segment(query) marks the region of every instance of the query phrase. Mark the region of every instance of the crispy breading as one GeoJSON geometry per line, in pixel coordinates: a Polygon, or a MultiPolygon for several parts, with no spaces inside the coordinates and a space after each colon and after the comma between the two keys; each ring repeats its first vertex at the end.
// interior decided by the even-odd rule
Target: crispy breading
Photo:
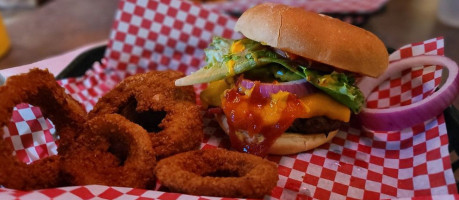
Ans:
{"type": "MultiPolygon", "coordinates": [[[[65,152],[68,146],[77,136],[86,120],[86,112],[80,104],[69,95],[65,93],[65,91],[56,81],[53,75],[46,70],[34,69],[27,73],[14,76],[7,79],[6,84],[0,87],[0,127],[6,126],[10,121],[14,107],[21,103],[28,103],[40,107],[44,117],[50,118],[55,126],[57,134],[60,138],[58,152],[65,152]]],[[[0,137],[0,185],[10,188],[16,189],[27,190],[55,187],[62,185],[59,168],[60,162],[58,156],[51,156],[34,162],[28,165],[19,160],[12,154],[14,150],[10,143],[0,137]]],[[[3,129],[0,129],[0,136],[4,134],[3,129]]]]}
{"type": "Polygon", "coordinates": [[[62,168],[64,176],[68,182],[74,185],[82,185],[97,184],[113,186],[118,186],[138,188],[150,188],[155,184],[153,170],[156,164],[156,160],[150,139],[146,131],[138,125],[117,114],[106,114],[91,119],[86,124],[84,132],[73,145],[71,150],[62,157],[62,168]]]}
{"type": "Polygon", "coordinates": [[[153,147],[158,158],[163,158],[181,152],[197,149],[200,147],[203,137],[202,117],[199,108],[196,104],[196,95],[192,86],[180,87],[175,86],[174,81],[179,78],[184,76],[182,72],[168,70],[170,71],[156,71],[130,76],[120,83],[112,90],[103,96],[97,103],[89,114],[89,119],[104,114],[117,113],[140,125],[149,132],[153,147]]]}
{"type": "Polygon", "coordinates": [[[175,192],[197,195],[227,197],[261,198],[270,193],[277,183],[278,177],[277,165],[275,163],[254,155],[221,149],[208,149],[204,150],[198,150],[177,154],[159,161],[155,171],[156,176],[162,185],[175,192]]]}

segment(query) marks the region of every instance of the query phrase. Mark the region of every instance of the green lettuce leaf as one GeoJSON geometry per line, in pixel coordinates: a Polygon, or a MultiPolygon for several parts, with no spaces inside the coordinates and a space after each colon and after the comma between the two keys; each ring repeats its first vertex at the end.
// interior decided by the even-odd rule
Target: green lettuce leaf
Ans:
{"type": "Polygon", "coordinates": [[[326,93],[330,96],[337,101],[350,108],[352,112],[359,113],[365,101],[363,94],[357,86],[355,86],[355,82],[354,78],[343,73],[333,72],[330,74],[321,74],[315,70],[309,69],[307,67],[298,65],[290,60],[279,58],[264,58],[261,60],[267,60],[264,62],[271,62],[279,64],[283,66],[291,72],[298,76],[300,76],[304,78],[313,85],[320,90],[326,93]],[[298,71],[302,68],[302,72],[298,71]]]}
{"type": "Polygon", "coordinates": [[[244,46],[244,50],[236,53],[231,53],[230,49],[233,43],[239,40],[232,40],[219,37],[214,37],[212,42],[209,48],[205,49],[206,59],[207,65],[195,72],[185,77],[178,80],[179,84],[177,85],[193,85],[193,84],[210,82],[219,80],[239,74],[259,66],[264,65],[268,63],[256,59],[260,56],[265,55],[269,48],[255,41],[248,39],[241,39],[241,42],[244,46]],[[235,62],[231,72],[227,64],[230,60],[235,62]]]}
{"type": "Polygon", "coordinates": [[[339,102],[350,108],[354,113],[358,113],[361,109],[364,103],[364,98],[362,93],[355,85],[353,78],[343,73],[333,72],[330,74],[323,74],[308,68],[310,66],[302,66],[291,60],[283,57],[276,53],[272,48],[255,41],[248,39],[234,40],[218,37],[214,37],[210,47],[205,50],[207,65],[193,73],[176,81],[176,85],[190,85],[200,83],[205,83],[219,80],[239,74],[247,72],[247,76],[263,76],[266,74],[271,74],[272,78],[282,81],[290,81],[304,78],[309,82],[322,91],[326,93],[339,102]],[[242,51],[231,53],[231,47],[236,42],[240,42],[244,47],[242,51]],[[229,62],[234,62],[231,68],[227,66],[229,62]]]}
{"type": "Polygon", "coordinates": [[[322,91],[328,94],[334,99],[350,108],[353,113],[359,113],[365,101],[364,97],[361,91],[355,86],[355,82],[354,78],[347,75],[343,73],[333,72],[330,74],[320,75],[318,72],[304,68],[304,73],[308,82],[309,82],[322,91]]]}

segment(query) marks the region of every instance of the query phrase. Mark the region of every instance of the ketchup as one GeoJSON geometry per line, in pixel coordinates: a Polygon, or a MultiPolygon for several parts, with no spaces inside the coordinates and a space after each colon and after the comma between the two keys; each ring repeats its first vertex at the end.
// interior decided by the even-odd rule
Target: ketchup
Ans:
{"type": "Polygon", "coordinates": [[[274,96],[264,97],[260,92],[260,82],[256,82],[253,88],[249,92],[240,91],[236,88],[231,89],[226,92],[222,101],[222,108],[227,118],[229,129],[229,134],[232,147],[239,151],[254,154],[263,157],[267,155],[269,149],[276,139],[284,133],[298,116],[305,112],[305,108],[296,96],[290,93],[286,93],[287,97],[281,100],[271,98],[274,96]],[[266,120],[266,110],[271,110],[277,111],[273,113],[269,113],[270,117],[278,120],[274,121],[266,120]],[[241,131],[246,132],[246,134],[236,133],[241,131]],[[282,110],[277,110],[281,104],[282,110]]]}

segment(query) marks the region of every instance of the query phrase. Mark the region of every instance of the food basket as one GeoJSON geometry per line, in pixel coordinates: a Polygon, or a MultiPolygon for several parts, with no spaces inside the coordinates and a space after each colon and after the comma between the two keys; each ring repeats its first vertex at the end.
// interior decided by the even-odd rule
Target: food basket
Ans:
{"type": "MultiPolygon", "coordinates": [[[[365,131],[355,119],[349,126],[343,127],[332,141],[308,152],[287,156],[268,156],[267,159],[278,163],[279,181],[267,199],[422,199],[427,197],[434,199],[459,199],[448,150],[450,140],[448,136],[457,131],[457,112],[449,107],[444,113],[422,123],[396,132],[377,132],[365,131]]],[[[147,1],[142,0],[121,0],[107,46],[101,46],[82,53],[63,71],[57,76],[61,85],[90,111],[99,98],[127,76],[153,70],[173,69],[189,74],[204,64],[203,50],[210,42],[213,35],[236,38],[241,36],[232,30],[235,22],[234,18],[207,8],[184,1],[174,0],[147,1]]],[[[86,185],[45,189],[33,191],[21,191],[5,188],[0,188],[0,199],[189,199],[229,199],[222,197],[204,197],[160,191],[156,189],[149,190],[95,185],[86,185]]],[[[43,123],[44,118],[29,105],[19,105],[14,112],[14,119],[5,130],[5,139],[12,142],[17,156],[26,163],[57,153],[56,143],[50,135],[53,128],[52,123],[43,123]]],[[[385,90],[394,91],[403,85],[411,85],[407,91],[417,91],[414,86],[422,87],[421,96],[431,94],[441,83],[441,67],[431,66],[420,66],[412,70],[406,70],[375,89],[374,94],[385,90]],[[423,76],[414,76],[420,72],[423,76]]],[[[442,36],[404,46],[391,53],[390,60],[397,60],[418,55],[444,55],[444,41],[442,36]]],[[[200,148],[228,148],[228,139],[212,118],[204,116],[204,127],[205,138],[200,148]]],[[[373,97],[372,101],[409,98],[396,92],[389,92],[389,97],[373,97]]],[[[206,85],[195,86],[196,92],[200,92],[206,85]]]]}

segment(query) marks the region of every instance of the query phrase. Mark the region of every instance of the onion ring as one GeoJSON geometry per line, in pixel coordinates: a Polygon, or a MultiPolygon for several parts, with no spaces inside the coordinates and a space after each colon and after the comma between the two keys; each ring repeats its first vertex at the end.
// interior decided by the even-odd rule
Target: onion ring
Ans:
{"type": "Polygon", "coordinates": [[[363,126],[371,130],[380,131],[390,131],[399,130],[416,125],[432,118],[442,113],[445,108],[450,105],[459,92],[459,74],[457,64],[449,58],[442,56],[417,56],[415,57],[407,58],[394,62],[390,64],[387,71],[381,76],[376,79],[368,77],[363,78],[358,84],[359,87],[367,98],[371,92],[375,87],[395,73],[415,66],[428,65],[440,65],[446,67],[449,73],[448,78],[438,91],[418,102],[409,105],[391,108],[379,109],[363,108],[361,113],[359,114],[359,118],[363,126]]]}
{"type": "Polygon", "coordinates": [[[93,109],[89,114],[89,118],[105,114],[117,113],[124,116],[131,121],[140,125],[148,131],[156,154],[159,159],[181,152],[197,149],[200,147],[203,137],[202,117],[199,108],[196,104],[196,95],[192,86],[178,87],[174,86],[174,80],[185,75],[177,71],[153,71],[147,73],[134,75],[127,78],[120,83],[113,89],[102,97],[96,104],[93,109]]]}
{"type": "MultiPolygon", "coordinates": [[[[56,81],[53,75],[46,70],[32,69],[28,73],[9,77],[5,85],[0,87],[0,127],[6,126],[10,121],[14,107],[21,103],[28,103],[41,108],[43,115],[51,119],[56,128],[56,132],[60,136],[58,152],[65,152],[70,142],[76,137],[86,118],[86,113],[82,106],[75,100],[70,95],[66,94],[64,89],[56,81]]],[[[8,188],[24,190],[29,190],[60,186],[62,181],[59,177],[59,160],[58,156],[52,156],[39,160],[28,165],[17,159],[13,152],[13,147],[1,137],[0,140],[0,184],[8,188]]],[[[3,129],[0,129],[0,137],[4,134],[3,129]]]]}
{"type": "Polygon", "coordinates": [[[116,186],[139,188],[152,188],[154,185],[154,169],[156,160],[150,140],[146,131],[138,125],[117,114],[107,114],[92,119],[87,122],[85,131],[77,140],[71,150],[62,155],[62,167],[63,173],[69,183],[77,185],[99,184],[103,185],[116,186]]]}
{"type": "Polygon", "coordinates": [[[178,154],[159,161],[155,169],[155,173],[161,184],[174,192],[185,193],[195,195],[227,197],[252,198],[261,198],[265,195],[270,193],[272,189],[276,186],[278,178],[278,173],[276,164],[257,156],[228,150],[215,148],[215,149],[196,150],[178,154]]]}

